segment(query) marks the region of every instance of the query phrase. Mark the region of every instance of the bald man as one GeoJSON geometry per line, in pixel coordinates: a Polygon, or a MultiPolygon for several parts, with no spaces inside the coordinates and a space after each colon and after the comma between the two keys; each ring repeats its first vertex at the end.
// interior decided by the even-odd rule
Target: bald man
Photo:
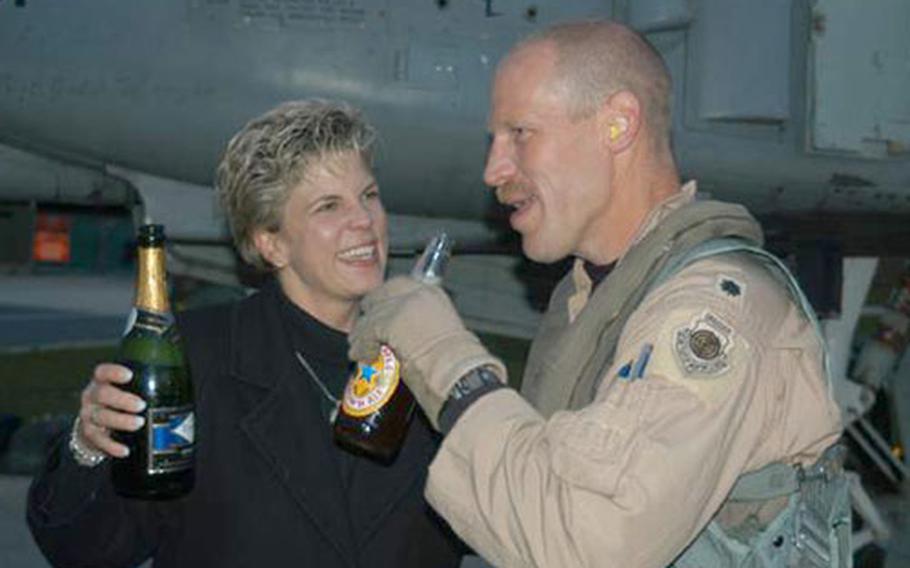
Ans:
{"type": "Polygon", "coordinates": [[[841,433],[840,416],[829,391],[823,347],[814,318],[798,287],[778,260],[761,250],[762,234],[754,219],[740,206],[695,199],[695,182],[681,184],[670,148],[670,77],[660,56],[641,36],[616,23],[602,21],[561,25],[532,36],[515,47],[497,68],[489,124],[492,140],[484,175],[500,201],[513,209],[509,224],[521,234],[524,254],[541,263],[574,256],[574,266],[556,288],[531,349],[520,394],[505,386],[506,370],[463,325],[443,291],[405,278],[393,279],[365,299],[364,311],[351,336],[351,355],[360,360],[372,359],[381,343],[390,344],[403,362],[403,378],[445,440],[431,467],[426,495],[459,534],[492,564],[511,567],[818,566],[836,565],[850,521],[844,480],[832,445],[841,433]]]}

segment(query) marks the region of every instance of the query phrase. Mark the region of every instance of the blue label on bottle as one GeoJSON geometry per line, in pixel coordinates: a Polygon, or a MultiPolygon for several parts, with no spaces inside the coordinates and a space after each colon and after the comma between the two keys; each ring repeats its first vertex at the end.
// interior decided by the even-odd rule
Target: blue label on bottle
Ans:
{"type": "Polygon", "coordinates": [[[148,414],[148,418],[150,426],[149,433],[149,472],[154,473],[162,473],[182,470],[191,467],[195,442],[194,414],[191,406],[182,406],[151,409],[148,414]]]}

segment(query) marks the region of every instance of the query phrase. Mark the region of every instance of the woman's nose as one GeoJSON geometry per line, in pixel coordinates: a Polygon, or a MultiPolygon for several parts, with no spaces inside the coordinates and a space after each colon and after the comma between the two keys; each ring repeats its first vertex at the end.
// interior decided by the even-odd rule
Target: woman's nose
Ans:
{"type": "Polygon", "coordinates": [[[358,203],[353,209],[351,216],[351,223],[354,227],[361,228],[369,228],[373,223],[373,212],[367,203],[358,202],[358,203]]]}

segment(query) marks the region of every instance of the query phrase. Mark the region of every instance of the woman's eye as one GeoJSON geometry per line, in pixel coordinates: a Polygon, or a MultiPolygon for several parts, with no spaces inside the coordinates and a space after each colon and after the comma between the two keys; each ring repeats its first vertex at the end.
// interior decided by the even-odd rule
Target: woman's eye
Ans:
{"type": "Polygon", "coordinates": [[[338,203],[334,201],[330,201],[328,202],[323,202],[316,208],[316,212],[330,212],[336,210],[338,207],[338,203]]]}
{"type": "Polygon", "coordinates": [[[367,190],[363,195],[364,199],[370,200],[371,199],[375,199],[379,198],[379,191],[376,189],[370,189],[372,190],[367,190]]]}

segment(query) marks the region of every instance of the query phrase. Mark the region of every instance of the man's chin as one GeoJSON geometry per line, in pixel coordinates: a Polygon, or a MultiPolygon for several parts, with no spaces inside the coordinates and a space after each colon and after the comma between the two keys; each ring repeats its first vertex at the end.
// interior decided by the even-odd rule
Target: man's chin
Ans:
{"type": "Polygon", "coordinates": [[[547,248],[534,240],[523,236],[522,239],[522,249],[525,256],[532,261],[539,263],[547,264],[559,261],[565,258],[568,254],[561,254],[557,251],[547,248]]]}

